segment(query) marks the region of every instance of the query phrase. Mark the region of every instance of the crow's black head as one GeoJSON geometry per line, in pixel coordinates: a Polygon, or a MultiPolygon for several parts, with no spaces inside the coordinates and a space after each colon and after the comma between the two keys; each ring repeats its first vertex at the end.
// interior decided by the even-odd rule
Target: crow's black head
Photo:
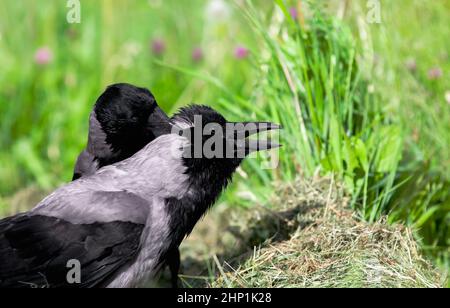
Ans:
{"type": "Polygon", "coordinates": [[[122,83],[109,86],[99,98],[96,103],[90,119],[89,140],[87,150],[78,159],[75,169],[74,180],[91,174],[101,167],[121,161],[130,157],[156,138],[171,131],[170,119],[159,107],[153,95],[149,90],[122,83]]]}
{"type": "Polygon", "coordinates": [[[104,164],[110,164],[127,158],[131,156],[157,137],[163,134],[170,132],[169,118],[159,107],[154,97],[150,91],[144,88],[140,88],[127,84],[117,84],[109,87],[98,99],[94,109],[96,117],[106,135],[106,143],[109,144],[114,154],[112,158],[104,157],[104,164]]]}
{"type": "Polygon", "coordinates": [[[185,150],[184,160],[185,164],[188,168],[188,173],[192,174],[194,178],[200,177],[202,179],[217,179],[221,183],[221,179],[226,184],[236,169],[249,154],[253,152],[275,148],[280,146],[268,140],[250,140],[246,137],[262,132],[281,128],[278,125],[267,122],[229,122],[220,114],[210,107],[197,105],[193,105],[182,109],[171,119],[175,126],[182,128],[179,132],[189,139],[190,144],[185,150]]]}
{"type": "Polygon", "coordinates": [[[210,107],[194,105],[180,110],[172,119],[174,129],[179,128],[178,132],[172,131],[185,137],[188,141],[184,148],[183,162],[186,167],[186,173],[189,177],[189,193],[180,200],[169,200],[168,204],[172,206],[167,209],[172,213],[170,225],[181,238],[190,233],[197,222],[216,201],[220,194],[230,181],[233,174],[248,154],[261,150],[266,150],[280,146],[268,140],[261,140],[253,141],[246,138],[260,132],[281,128],[277,125],[266,122],[229,122],[220,114],[210,107]]]}

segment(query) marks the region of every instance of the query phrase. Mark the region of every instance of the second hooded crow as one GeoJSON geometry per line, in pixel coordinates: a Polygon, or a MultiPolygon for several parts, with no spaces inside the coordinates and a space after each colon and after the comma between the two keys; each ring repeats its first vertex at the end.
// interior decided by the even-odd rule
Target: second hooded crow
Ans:
{"type": "Polygon", "coordinates": [[[219,142],[231,147],[233,156],[222,157],[189,155],[196,151],[198,143],[202,147],[211,140],[194,132],[213,123],[223,128],[229,124],[222,116],[210,108],[202,106],[193,106],[184,109],[172,118],[173,130],[184,133],[162,135],[133,156],[118,163],[103,168],[94,174],[63,186],[45,199],[32,211],[0,221],[0,287],[136,287],[153,278],[167,261],[168,254],[175,249],[192,230],[197,222],[215,202],[246,155],[254,151],[269,149],[278,146],[269,142],[257,142],[246,139],[248,135],[279,127],[269,123],[254,123],[252,129],[230,134],[215,134],[219,142]],[[67,279],[67,263],[75,259],[81,266],[81,283],[70,284],[67,279]],[[195,116],[202,116],[202,122],[195,122],[195,116]],[[244,156],[236,155],[244,152],[244,156]]]}
{"type": "MultiPolygon", "coordinates": [[[[170,133],[171,127],[169,118],[159,106],[153,94],[147,89],[124,83],[110,85],[97,100],[89,119],[89,131],[87,148],[79,154],[74,170],[73,179],[74,180],[94,174],[101,168],[121,161],[130,157],[161,135],[170,133]]],[[[180,255],[178,249],[170,253],[167,259],[167,264],[171,273],[171,282],[173,287],[177,287],[178,275],[180,264],[180,255]]]]}
{"type": "Polygon", "coordinates": [[[90,115],[88,143],[86,149],[82,151],[77,160],[74,170],[73,180],[93,174],[100,168],[123,160],[130,157],[156,138],[170,131],[169,117],[159,107],[153,95],[149,90],[128,84],[122,83],[109,86],[98,99],[90,115]]]}

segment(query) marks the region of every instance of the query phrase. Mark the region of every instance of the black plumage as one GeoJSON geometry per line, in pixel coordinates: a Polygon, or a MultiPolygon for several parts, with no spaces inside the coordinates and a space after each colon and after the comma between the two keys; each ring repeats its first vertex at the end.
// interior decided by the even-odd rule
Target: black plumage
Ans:
{"type": "Polygon", "coordinates": [[[106,135],[106,143],[111,147],[111,153],[98,157],[100,167],[118,162],[131,156],[159,136],[170,132],[169,118],[159,107],[153,95],[149,90],[126,84],[117,84],[108,87],[106,91],[99,98],[94,108],[95,115],[106,135]]]}
{"type": "Polygon", "coordinates": [[[132,223],[119,221],[106,223],[80,224],[76,225],[60,219],[44,216],[19,215],[14,217],[5,219],[0,221],[0,288],[18,288],[93,287],[106,286],[117,270],[127,263],[132,261],[138,252],[140,236],[144,226],[132,223]],[[80,262],[82,284],[70,284],[67,279],[68,262],[75,259],[80,262]]]}
{"type": "Polygon", "coordinates": [[[171,126],[169,117],[162,111],[152,93],[147,89],[134,86],[129,84],[122,83],[109,86],[102,95],[98,98],[90,117],[90,124],[87,148],[80,155],[75,165],[73,180],[93,174],[102,167],[121,161],[130,157],[156,138],[164,134],[170,133],[171,126]]]}

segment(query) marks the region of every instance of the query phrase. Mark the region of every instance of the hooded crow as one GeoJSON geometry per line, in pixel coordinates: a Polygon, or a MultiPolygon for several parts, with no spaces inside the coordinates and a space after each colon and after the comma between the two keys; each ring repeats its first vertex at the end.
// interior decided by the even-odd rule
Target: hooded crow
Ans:
{"type": "Polygon", "coordinates": [[[228,133],[229,122],[213,109],[203,106],[192,106],[183,109],[171,119],[172,133],[161,135],[131,157],[120,162],[103,167],[93,175],[81,178],[58,189],[29,212],[5,219],[0,221],[0,287],[137,287],[156,276],[166,262],[170,252],[178,248],[185,237],[189,235],[198,221],[214,203],[230,181],[234,172],[248,154],[255,151],[272,149],[279,146],[270,141],[262,142],[249,140],[247,136],[280,127],[270,123],[234,123],[233,133],[228,133]],[[67,264],[74,261],[80,265],[81,277],[79,282],[71,284],[67,278],[67,264]],[[227,148],[227,156],[213,155],[201,150],[209,147],[215,151],[223,145],[227,148]],[[219,133],[218,128],[224,128],[227,133],[219,133]],[[215,140],[212,146],[211,139],[215,140]]]}
{"type": "MultiPolygon", "coordinates": [[[[90,116],[89,123],[88,147],[79,154],[74,170],[73,180],[94,174],[100,168],[129,158],[159,136],[169,133],[171,128],[169,117],[159,107],[154,96],[149,90],[124,83],[110,85],[98,99],[90,116]]],[[[177,287],[180,258],[178,249],[171,253],[167,260],[171,275],[172,286],[177,287]]]]}
{"type": "Polygon", "coordinates": [[[109,86],[98,99],[90,116],[88,143],[87,148],[81,152],[77,160],[74,171],[73,180],[93,174],[102,167],[121,161],[130,157],[156,138],[170,131],[169,117],[160,109],[153,95],[149,90],[122,83],[109,86]]]}

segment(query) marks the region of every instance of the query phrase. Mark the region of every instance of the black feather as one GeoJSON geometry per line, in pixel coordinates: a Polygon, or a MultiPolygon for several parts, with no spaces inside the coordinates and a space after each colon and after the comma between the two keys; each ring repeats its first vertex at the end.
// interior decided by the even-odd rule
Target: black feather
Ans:
{"type": "MultiPolygon", "coordinates": [[[[110,157],[98,157],[99,167],[114,163],[130,157],[140,150],[146,145],[162,134],[170,133],[169,118],[165,114],[158,106],[153,94],[148,90],[144,88],[140,88],[127,84],[116,84],[108,87],[104,93],[99,98],[96,103],[94,110],[97,119],[106,135],[106,141],[111,147],[113,151],[110,157]]],[[[96,153],[91,153],[95,156],[96,153]]]]}
{"type": "Polygon", "coordinates": [[[18,215],[0,221],[0,287],[18,288],[41,287],[101,287],[107,285],[119,269],[133,260],[138,253],[141,234],[144,226],[137,224],[126,222],[97,223],[86,225],[76,225],[60,219],[43,216],[18,215]],[[66,277],[69,270],[67,266],[68,260],[78,260],[81,265],[81,284],[69,284],[66,277]]]}
{"type": "MultiPolygon", "coordinates": [[[[169,226],[174,245],[178,247],[182,240],[191,233],[196,224],[207,212],[210,208],[217,200],[221,193],[228,185],[231,182],[233,174],[242,161],[240,158],[213,158],[209,159],[204,157],[197,158],[192,154],[182,158],[186,168],[186,172],[189,176],[189,185],[191,193],[186,195],[182,198],[172,198],[166,199],[166,209],[170,218],[169,226]]],[[[184,121],[192,124],[196,115],[202,115],[202,125],[204,126],[210,123],[215,123],[225,126],[227,122],[225,118],[208,106],[194,105],[181,109],[177,114],[173,116],[173,121],[184,121]]],[[[191,138],[194,138],[194,133],[191,133],[191,138]]],[[[203,138],[208,138],[208,136],[200,136],[203,138]]],[[[193,139],[190,144],[194,144],[193,139]]]]}

